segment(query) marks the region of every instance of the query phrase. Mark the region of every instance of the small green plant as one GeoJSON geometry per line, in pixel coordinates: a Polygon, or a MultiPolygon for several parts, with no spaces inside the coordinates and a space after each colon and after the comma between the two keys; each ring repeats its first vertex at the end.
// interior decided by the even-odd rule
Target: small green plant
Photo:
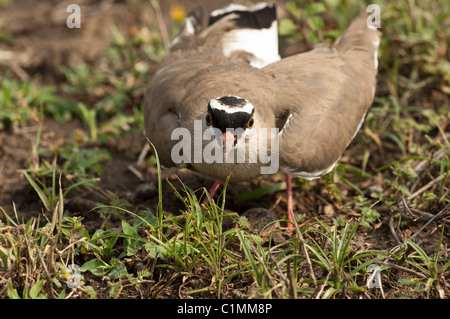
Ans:
{"type": "MultiPolygon", "coordinates": [[[[52,219],[47,221],[44,226],[40,225],[41,219],[30,218],[26,224],[20,221],[16,210],[14,210],[16,218],[15,221],[2,210],[1,210],[7,221],[6,225],[0,225],[0,270],[3,274],[7,274],[6,278],[8,282],[7,287],[7,296],[12,299],[23,299],[64,298],[65,294],[65,290],[56,291],[63,287],[61,281],[65,279],[60,273],[58,269],[58,264],[63,264],[63,258],[68,257],[65,253],[68,249],[57,250],[58,244],[62,242],[62,237],[60,232],[57,228],[59,223],[59,218],[58,214],[53,214],[52,219]]],[[[58,212],[58,208],[54,211],[58,212]]]]}
{"type": "Polygon", "coordinates": [[[58,120],[62,120],[70,118],[70,110],[72,110],[72,104],[60,98],[56,93],[56,89],[52,87],[38,87],[33,81],[18,81],[10,77],[0,76],[0,80],[2,84],[2,89],[0,92],[0,130],[29,125],[29,121],[38,121],[41,108],[47,113],[51,114],[58,120]]]}
{"type": "Polygon", "coordinates": [[[104,75],[98,71],[95,67],[84,63],[82,63],[70,68],[63,66],[61,68],[62,73],[64,74],[69,84],[67,85],[66,89],[67,93],[74,95],[76,94],[83,95],[90,95],[94,93],[93,91],[104,79],[104,75]]]}
{"type": "MultiPolygon", "coordinates": [[[[444,273],[450,265],[450,260],[439,257],[440,252],[444,236],[444,227],[442,227],[440,239],[437,244],[437,248],[434,257],[430,257],[422,248],[411,240],[407,240],[407,245],[412,248],[417,255],[411,254],[406,258],[406,262],[427,276],[415,283],[418,284],[426,279],[426,283],[423,287],[423,291],[425,291],[428,295],[433,285],[439,285],[439,283],[443,278],[444,273]]],[[[442,287],[439,291],[440,296],[442,299],[442,287]]]]}
{"type": "Polygon", "coordinates": [[[88,127],[89,128],[90,136],[89,142],[93,142],[93,143],[97,142],[98,131],[97,124],[97,113],[95,109],[89,109],[82,103],[78,103],[77,105],[81,113],[83,119],[85,123],[88,127]]]}
{"type": "Polygon", "coordinates": [[[364,289],[357,284],[357,279],[359,272],[365,269],[369,265],[386,256],[384,251],[352,251],[351,245],[357,230],[364,220],[364,215],[355,223],[351,221],[346,224],[340,233],[337,226],[331,227],[320,221],[318,223],[322,229],[309,228],[306,232],[311,244],[305,244],[312,255],[312,262],[325,270],[328,275],[324,283],[329,286],[321,298],[332,298],[337,292],[341,292],[347,289],[361,293],[364,289]],[[325,243],[318,242],[315,238],[318,233],[321,239],[325,239],[325,243]]]}
{"type": "MultiPolygon", "coordinates": [[[[312,293],[313,289],[301,287],[296,287],[298,280],[298,273],[300,268],[300,264],[306,258],[298,253],[299,243],[296,237],[292,238],[284,243],[277,245],[268,247],[264,247],[264,242],[262,238],[256,235],[248,233],[243,229],[237,229],[236,234],[239,240],[246,258],[241,264],[241,268],[240,272],[244,273],[249,272],[253,277],[257,285],[258,289],[251,297],[262,298],[275,298],[279,299],[296,298],[297,293],[312,293]]],[[[302,282],[309,281],[302,279],[302,282]]]]}
{"type": "Polygon", "coordinates": [[[325,37],[324,30],[324,21],[320,14],[326,11],[326,6],[322,3],[310,3],[306,5],[297,1],[289,1],[286,5],[291,17],[280,21],[279,33],[284,39],[292,42],[295,38],[298,42],[298,34],[309,44],[312,44],[323,41],[325,37]]]}
{"type": "Polygon", "coordinates": [[[67,178],[72,180],[77,178],[81,180],[91,178],[92,176],[100,176],[103,172],[103,163],[111,159],[111,156],[107,149],[99,147],[83,148],[74,143],[70,143],[61,149],[56,149],[52,150],[57,154],[60,154],[61,158],[65,161],[61,169],[61,173],[64,172],[67,178]]]}
{"type": "Polygon", "coordinates": [[[41,280],[35,284],[31,287],[29,291],[27,287],[24,287],[23,291],[22,292],[22,296],[20,296],[16,289],[12,287],[11,282],[8,282],[7,294],[10,299],[47,299],[47,294],[42,294],[41,291],[44,284],[44,280],[41,280]]]}
{"type": "Polygon", "coordinates": [[[52,214],[50,233],[52,233],[55,229],[59,235],[61,227],[64,209],[64,194],[62,190],[61,183],[61,179],[59,179],[59,184],[57,187],[55,170],[52,177],[52,186],[49,190],[38,178],[36,183],[27,172],[23,172],[26,178],[38,195],[45,209],[52,214]],[[38,182],[40,185],[39,187],[38,182]]]}

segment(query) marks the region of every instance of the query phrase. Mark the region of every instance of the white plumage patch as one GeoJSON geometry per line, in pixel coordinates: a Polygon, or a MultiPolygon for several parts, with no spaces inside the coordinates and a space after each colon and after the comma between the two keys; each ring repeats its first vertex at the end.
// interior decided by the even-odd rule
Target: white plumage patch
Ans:
{"type": "MultiPolygon", "coordinates": [[[[219,97],[215,99],[212,99],[209,103],[212,109],[221,110],[225,111],[227,113],[245,112],[251,114],[254,109],[254,107],[250,102],[246,101],[245,105],[237,107],[228,106],[228,105],[219,102],[220,97],[219,97]]],[[[240,97],[235,97],[238,98],[240,97]]]]}
{"type": "Polygon", "coordinates": [[[379,38],[372,42],[373,43],[376,49],[374,53],[374,57],[375,69],[379,68],[378,67],[378,48],[380,43],[380,39],[379,38]]]}
{"type": "Polygon", "coordinates": [[[187,17],[184,19],[184,23],[182,27],[183,32],[177,36],[173,39],[171,45],[175,45],[176,44],[180,41],[180,37],[185,36],[191,36],[195,34],[195,29],[191,19],[193,19],[191,17],[187,17]]]}
{"type": "Polygon", "coordinates": [[[265,2],[260,2],[262,3],[255,4],[254,6],[250,7],[245,6],[241,4],[238,4],[232,3],[226,7],[221,9],[217,9],[212,12],[210,16],[218,16],[223,14],[226,13],[234,11],[247,11],[252,12],[257,11],[264,8],[268,6],[269,5],[265,2]]]}
{"type": "Polygon", "coordinates": [[[322,170],[309,172],[305,171],[298,171],[295,169],[285,167],[281,167],[280,170],[284,173],[289,174],[296,177],[302,178],[308,180],[312,180],[317,179],[326,174],[332,171],[335,166],[337,162],[337,161],[330,166],[322,170]]]}
{"type": "MultiPolygon", "coordinates": [[[[278,23],[275,19],[268,28],[252,29],[254,28],[241,28],[232,30],[226,33],[222,39],[223,49],[223,54],[229,58],[235,51],[244,51],[254,55],[250,60],[250,65],[256,68],[261,68],[280,59],[278,48],[278,23]]],[[[211,13],[212,18],[229,12],[240,11],[255,12],[269,6],[267,3],[263,2],[250,7],[238,4],[231,4],[225,8],[216,10],[211,13]]]]}
{"type": "Polygon", "coordinates": [[[229,32],[224,36],[222,41],[223,45],[223,54],[229,58],[234,52],[241,50],[253,54],[254,58],[250,59],[250,65],[256,68],[261,68],[269,64],[281,60],[278,51],[278,25],[277,21],[273,21],[270,28],[262,29],[249,29],[249,28],[233,30],[229,32]]]}
{"type": "Polygon", "coordinates": [[[293,116],[293,115],[294,114],[290,113],[287,118],[283,126],[279,132],[278,134],[281,135],[285,128],[287,127],[293,116]]]}

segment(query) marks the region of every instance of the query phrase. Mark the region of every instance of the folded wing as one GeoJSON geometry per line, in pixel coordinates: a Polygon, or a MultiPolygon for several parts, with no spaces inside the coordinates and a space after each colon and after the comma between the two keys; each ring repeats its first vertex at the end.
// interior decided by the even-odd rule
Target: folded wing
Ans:
{"type": "Polygon", "coordinates": [[[357,133],[372,102],[375,93],[377,66],[377,51],[380,40],[379,32],[367,26],[365,19],[361,18],[354,21],[330,48],[322,48],[283,59],[260,69],[273,77],[275,95],[271,98],[273,102],[273,112],[280,121],[280,168],[286,173],[309,179],[317,178],[330,171],[357,133]]]}

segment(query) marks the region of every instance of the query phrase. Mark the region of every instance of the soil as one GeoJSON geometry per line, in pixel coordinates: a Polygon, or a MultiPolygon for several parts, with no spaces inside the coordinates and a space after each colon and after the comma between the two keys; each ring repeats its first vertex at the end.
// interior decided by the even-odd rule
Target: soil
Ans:
{"type": "MultiPolygon", "coordinates": [[[[15,41],[6,47],[0,45],[0,54],[10,51],[14,56],[7,61],[17,77],[24,79],[35,78],[42,84],[58,85],[64,78],[60,70],[61,66],[73,66],[82,61],[98,66],[104,57],[105,48],[111,40],[111,34],[107,25],[113,23],[126,34],[133,26],[147,24],[155,18],[150,5],[131,6],[125,1],[111,1],[79,0],[79,4],[87,9],[82,18],[82,29],[72,30],[65,27],[65,9],[72,1],[49,0],[45,1],[25,0],[14,0],[12,4],[0,11],[0,27],[7,26],[15,41]]],[[[108,146],[112,159],[105,163],[98,188],[105,192],[109,190],[121,197],[130,201],[135,211],[147,208],[154,211],[157,205],[157,168],[136,165],[139,152],[146,143],[143,134],[130,134],[108,146]]],[[[0,206],[11,216],[14,211],[14,204],[20,218],[37,217],[42,211],[42,203],[21,172],[37,157],[32,155],[32,147],[36,137],[37,125],[33,126],[0,132],[0,206]]],[[[368,195],[373,187],[383,188],[383,178],[389,177],[389,171],[377,172],[377,168],[402,157],[393,141],[383,141],[382,149],[375,145],[353,142],[340,161],[346,164],[361,165],[365,151],[371,154],[367,170],[376,177],[370,181],[352,180],[368,195]]],[[[294,211],[306,214],[307,219],[318,217],[329,222],[340,214],[351,218],[340,210],[324,180],[318,180],[305,187],[299,184],[294,191],[294,211]]],[[[264,208],[270,210],[279,218],[284,218],[286,211],[285,192],[279,192],[238,204],[233,203],[233,197],[238,194],[283,180],[281,176],[264,176],[249,182],[230,184],[227,190],[227,209],[241,213],[253,208],[264,208]]],[[[89,192],[78,190],[70,193],[64,205],[68,215],[85,217],[85,223],[89,230],[93,231],[99,228],[104,220],[88,211],[106,199],[89,192]]],[[[388,249],[396,244],[386,223],[380,221],[373,227],[360,234],[359,241],[365,248],[388,249]]],[[[63,139],[72,138],[71,131],[83,127],[77,119],[63,124],[47,119],[43,126],[42,143],[57,143],[63,139]]],[[[179,178],[193,190],[212,186],[213,180],[190,171],[182,170],[175,173],[163,171],[162,180],[169,180],[180,189],[179,178]]],[[[166,282],[160,282],[157,298],[178,298],[178,286],[203,286],[201,276],[202,269],[198,269],[198,277],[183,283],[179,277],[173,281],[161,271],[159,275],[166,282]]],[[[163,209],[176,215],[184,205],[175,195],[168,183],[163,182],[163,209]]],[[[207,11],[229,2],[228,0],[190,0],[183,2],[187,11],[198,5],[203,5],[207,11]]],[[[226,297],[239,298],[245,295],[252,283],[250,276],[248,285],[233,283],[226,297]]],[[[431,231],[420,237],[432,253],[439,236],[439,232],[431,231]]],[[[342,200],[350,202],[355,194],[353,189],[345,185],[339,185],[342,200]]],[[[88,278],[89,283],[101,291],[104,284],[94,276],[88,278]]],[[[410,228],[403,230],[406,236],[421,227],[422,223],[409,223],[410,228]]],[[[167,18],[172,1],[162,1],[161,10],[167,18]]],[[[290,54],[305,50],[301,46],[286,48],[281,54],[290,54]]],[[[443,207],[433,207],[428,211],[438,211],[443,207]]],[[[376,94],[383,94],[384,87],[380,87],[376,94]]],[[[128,297],[138,297],[135,291],[136,296],[130,291],[128,297]]],[[[385,211],[385,216],[393,212],[385,211]]],[[[280,9],[280,15],[286,14],[280,9]]]]}

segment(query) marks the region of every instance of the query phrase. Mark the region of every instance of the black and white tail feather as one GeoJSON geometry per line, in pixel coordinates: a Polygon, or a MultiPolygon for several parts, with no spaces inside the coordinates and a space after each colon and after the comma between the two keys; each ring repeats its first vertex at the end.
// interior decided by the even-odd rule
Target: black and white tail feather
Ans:
{"type": "MultiPolygon", "coordinates": [[[[212,26],[225,17],[232,15],[234,27],[224,32],[221,38],[222,51],[225,56],[231,58],[235,56],[245,57],[248,61],[250,65],[256,68],[261,68],[280,59],[278,47],[278,24],[275,4],[259,3],[250,7],[238,4],[231,4],[225,8],[216,10],[211,13],[209,17],[208,26],[212,26]]],[[[189,41],[194,36],[199,34],[202,28],[203,11],[199,8],[190,13],[186,18],[177,37],[173,40],[171,50],[173,50],[182,45],[183,41],[189,41]]]]}

